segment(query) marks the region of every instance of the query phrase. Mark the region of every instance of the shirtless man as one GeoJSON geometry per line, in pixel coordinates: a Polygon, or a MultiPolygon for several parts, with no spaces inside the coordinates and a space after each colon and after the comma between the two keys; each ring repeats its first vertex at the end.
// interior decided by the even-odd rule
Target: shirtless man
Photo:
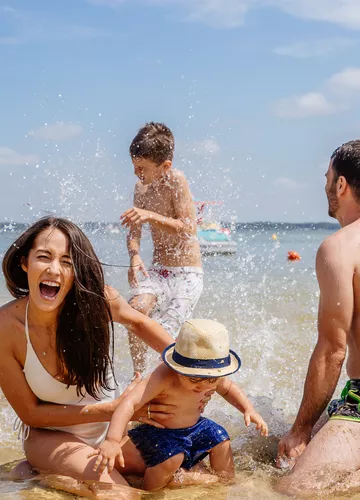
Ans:
{"type": "MultiPolygon", "coordinates": [[[[127,240],[128,249],[130,257],[129,283],[132,288],[130,306],[150,316],[163,326],[175,338],[183,323],[190,318],[202,291],[203,285],[203,274],[199,244],[197,238],[197,229],[194,202],[185,176],[180,172],[172,168],[174,149],[174,137],[169,128],[162,124],[150,122],[142,128],[131,143],[130,152],[136,175],[139,179],[135,187],[134,206],[121,215],[122,224],[130,229],[127,240]],[[154,246],[152,267],[147,271],[140,255],[140,245],[142,226],[145,222],[149,224],[154,246]],[[139,283],[137,275],[140,271],[144,278],[139,283]]],[[[146,346],[129,331],[129,343],[135,371],[144,372],[146,346]]]]}
{"type": "MultiPolygon", "coordinates": [[[[320,246],[316,260],[316,269],[320,290],[320,298],[318,316],[318,340],[311,358],[305,383],[303,399],[295,421],[291,429],[280,441],[278,452],[278,466],[288,462],[292,465],[296,464],[290,475],[280,480],[279,489],[285,493],[294,494],[301,492],[310,494],[319,488],[319,483],[313,479],[315,473],[321,471],[329,471],[321,477],[322,487],[327,487],[334,479],[334,472],[349,473],[360,470],[360,265],[360,140],[345,143],[333,153],[326,176],[326,193],[329,205],[329,215],[337,219],[343,228],[327,238],[320,246]],[[347,372],[350,379],[341,395],[341,399],[330,402],[328,409],[330,419],[310,442],[314,426],[329,403],[336,387],[348,349],[347,372]]],[[[354,479],[354,475],[350,475],[346,481],[354,479]]]]}
{"type": "MultiPolygon", "coordinates": [[[[201,417],[199,402],[210,389],[214,390],[244,415],[245,424],[249,426],[251,422],[255,424],[262,435],[267,436],[268,432],[267,425],[243,392],[227,376],[239,370],[241,362],[237,355],[229,349],[229,340],[226,328],[219,323],[209,320],[189,320],[183,325],[176,343],[166,348],[163,354],[163,363],[146,379],[140,382],[129,394],[124,402],[119,404],[112,418],[106,439],[92,455],[99,455],[94,469],[102,473],[106,468],[111,472],[117,458],[120,465],[125,466],[123,454],[130,450],[136,452],[135,445],[143,458],[145,472],[143,486],[144,490],[158,490],[173,480],[175,472],[181,467],[189,471],[209,453],[211,467],[214,473],[230,480],[234,475],[233,457],[230,444],[230,439],[225,429],[211,420],[201,417]],[[128,423],[136,409],[158,398],[165,403],[176,405],[173,418],[162,422],[165,428],[156,429],[146,424],[129,431],[130,440],[122,448],[121,443],[128,423]]],[[[208,478],[204,474],[203,482],[208,478]]]]}

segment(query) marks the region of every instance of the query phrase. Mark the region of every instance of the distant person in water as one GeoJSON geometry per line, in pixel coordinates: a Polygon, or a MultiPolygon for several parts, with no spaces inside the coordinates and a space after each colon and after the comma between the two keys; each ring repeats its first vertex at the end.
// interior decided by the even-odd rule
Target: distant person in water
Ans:
{"type": "MultiPolygon", "coordinates": [[[[148,490],[157,490],[164,487],[174,479],[174,474],[182,467],[189,471],[209,454],[212,472],[225,479],[234,478],[234,462],[229,437],[225,429],[211,420],[202,417],[198,407],[201,400],[209,390],[215,391],[243,414],[246,427],[252,422],[264,437],[268,435],[267,425],[243,392],[227,377],[240,369],[240,360],[236,353],[229,349],[229,339],[226,327],[215,321],[194,319],[186,322],[181,329],[177,342],[165,349],[162,362],[148,378],[139,383],[118,406],[111,420],[110,426],[105,440],[94,453],[98,458],[95,466],[101,473],[105,471],[112,472],[116,458],[126,466],[126,459],[122,454],[139,450],[144,461],[144,472],[143,489],[148,490]],[[156,429],[148,425],[142,425],[129,432],[130,440],[122,447],[121,443],[129,421],[134,413],[150,401],[158,398],[165,403],[177,405],[173,418],[162,422],[165,427],[156,429]]],[[[202,481],[206,482],[206,475],[202,481]]]]}
{"type": "MultiPolygon", "coordinates": [[[[141,128],[129,147],[136,177],[140,178],[135,187],[134,198],[134,206],[121,215],[122,224],[129,228],[127,242],[130,258],[129,283],[132,289],[130,302],[131,306],[158,321],[172,337],[176,337],[183,323],[190,318],[202,292],[203,284],[203,274],[199,244],[197,238],[197,228],[195,208],[191,193],[184,174],[172,167],[174,151],[174,137],[169,128],[162,124],[150,122],[141,128]],[[149,223],[154,246],[152,266],[147,270],[140,256],[140,243],[142,232],[142,226],[149,223]],[[140,273],[142,279],[137,279],[140,273]]],[[[133,333],[129,332],[130,347],[135,371],[143,372],[145,365],[146,346],[133,333]]]]}
{"type": "Polygon", "coordinates": [[[360,470],[360,139],[342,145],[333,153],[326,175],[326,192],[330,216],[338,220],[342,228],[334,234],[326,238],[319,248],[316,259],[316,269],[320,290],[318,317],[318,339],[310,361],[300,408],[292,428],[280,441],[278,452],[278,465],[295,465],[290,475],[280,481],[279,490],[290,494],[307,493],[311,494],[336,482],[333,475],[339,473],[347,489],[356,482],[356,475],[343,475],[347,472],[352,473],[360,470]],[[329,404],[337,385],[347,352],[347,372],[349,379],[340,397],[329,404]],[[330,419],[311,440],[314,427],[326,407],[330,419]],[[313,477],[321,471],[321,477],[313,477]]]}

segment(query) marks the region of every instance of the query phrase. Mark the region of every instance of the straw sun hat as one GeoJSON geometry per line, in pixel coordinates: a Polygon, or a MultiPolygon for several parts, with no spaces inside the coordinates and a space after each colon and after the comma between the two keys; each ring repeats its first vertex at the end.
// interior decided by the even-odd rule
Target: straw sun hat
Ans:
{"type": "Polygon", "coordinates": [[[165,349],[162,356],[165,364],[175,371],[183,375],[192,377],[211,378],[226,376],[238,371],[241,365],[241,361],[237,354],[229,349],[229,338],[227,330],[225,326],[213,320],[199,319],[193,319],[185,322],[180,332],[176,342],[165,349]]]}

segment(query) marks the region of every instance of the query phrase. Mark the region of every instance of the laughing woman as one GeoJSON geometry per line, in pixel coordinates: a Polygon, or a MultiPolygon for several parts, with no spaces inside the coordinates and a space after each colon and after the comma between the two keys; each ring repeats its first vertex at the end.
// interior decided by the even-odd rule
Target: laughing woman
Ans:
{"type": "MultiPolygon", "coordinates": [[[[38,221],[25,231],[6,252],[2,267],[8,289],[15,299],[0,308],[0,386],[5,396],[17,415],[27,460],[35,468],[81,480],[96,480],[100,478],[92,470],[96,459],[87,457],[103,440],[111,417],[116,407],[132,386],[116,399],[113,366],[113,321],[121,323],[159,353],[173,341],[163,328],[151,319],[132,309],[114,289],[105,286],[102,268],[89,240],[78,226],[65,219],[47,217],[38,221]]],[[[128,484],[117,469],[109,475],[103,475],[100,480],[114,484],[128,484]]],[[[153,405],[150,417],[160,419],[172,410],[162,405],[153,405]]],[[[128,456],[125,461],[131,473],[136,473],[138,456],[128,456]]],[[[148,410],[143,408],[135,418],[157,425],[147,418],[148,410]]]]}

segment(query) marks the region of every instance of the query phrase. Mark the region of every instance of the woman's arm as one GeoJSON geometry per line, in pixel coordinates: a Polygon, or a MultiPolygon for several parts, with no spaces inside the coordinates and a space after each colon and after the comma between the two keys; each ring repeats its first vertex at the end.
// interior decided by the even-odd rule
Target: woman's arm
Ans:
{"type": "Polygon", "coordinates": [[[127,398],[124,398],[118,406],[113,415],[106,438],[106,440],[120,442],[126,429],[127,424],[131,419],[135,411],[137,411],[153,399],[157,397],[167,389],[169,378],[167,375],[167,371],[164,365],[160,365],[150,376],[140,382],[127,398]]]}
{"type": "Polygon", "coordinates": [[[132,308],[120,295],[115,289],[109,286],[106,286],[105,293],[110,304],[112,316],[114,321],[123,324],[129,331],[137,336],[153,349],[160,353],[162,353],[164,349],[174,342],[173,338],[169,335],[163,327],[155,321],[132,308]]]}
{"type": "MultiPolygon", "coordinates": [[[[30,388],[27,382],[21,365],[15,358],[13,353],[3,343],[0,354],[0,386],[7,400],[18,416],[26,425],[39,428],[55,426],[63,426],[94,422],[105,422],[110,420],[118,401],[80,406],[64,405],[60,405],[49,403],[42,403],[35,395],[30,388]]],[[[120,397],[126,397],[125,393],[120,397]]]]}

